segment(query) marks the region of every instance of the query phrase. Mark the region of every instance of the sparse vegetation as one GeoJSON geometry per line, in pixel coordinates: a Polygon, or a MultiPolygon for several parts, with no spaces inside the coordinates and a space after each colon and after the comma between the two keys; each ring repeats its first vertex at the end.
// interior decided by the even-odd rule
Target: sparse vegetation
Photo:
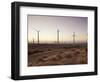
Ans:
{"type": "Polygon", "coordinates": [[[60,45],[56,44],[35,44],[31,45],[33,44],[30,45],[29,43],[28,48],[28,66],[38,66],[53,65],[65,65],[80,64],[85,64],[89,63],[87,61],[87,44],[78,44],[75,46],[74,47],[70,44],[58,44],[60,45]]]}

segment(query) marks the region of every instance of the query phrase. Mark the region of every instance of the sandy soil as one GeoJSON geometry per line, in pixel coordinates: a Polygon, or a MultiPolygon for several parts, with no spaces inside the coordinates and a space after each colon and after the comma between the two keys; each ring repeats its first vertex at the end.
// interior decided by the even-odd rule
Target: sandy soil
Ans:
{"type": "Polygon", "coordinates": [[[87,46],[81,46],[81,43],[80,46],[64,45],[53,45],[49,44],[51,45],[48,44],[44,45],[46,44],[38,45],[39,44],[35,45],[37,44],[33,45],[32,44],[28,46],[28,66],[41,66],[56,65],[65,65],[80,64],[85,64],[89,63],[87,61],[88,57],[87,59],[87,46]]]}

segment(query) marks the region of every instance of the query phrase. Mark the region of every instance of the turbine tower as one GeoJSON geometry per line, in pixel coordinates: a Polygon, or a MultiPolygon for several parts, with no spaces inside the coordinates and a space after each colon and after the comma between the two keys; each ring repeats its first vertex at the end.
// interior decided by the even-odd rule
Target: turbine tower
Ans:
{"type": "Polygon", "coordinates": [[[39,45],[39,33],[40,31],[36,29],[34,29],[37,33],[37,42],[39,45]]]}
{"type": "Polygon", "coordinates": [[[38,40],[37,41],[39,45],[39,32],[41,31],[37,31],[37,36],[38,40]]]}
{"type": "Polygon", "coordinates": [[[73,45],[75,45],[75,39],[76,35],[74,31],[73,33],[73,45]]]}
{"type": "Polygon", "coordinates": [[[34,36],[33,38],[33,44],[34,42],[34,36]]]}
{"type": "Polygon", "coordinates": [[[59,29],[57,29],[57,42],[59,45],[59,29]]]}

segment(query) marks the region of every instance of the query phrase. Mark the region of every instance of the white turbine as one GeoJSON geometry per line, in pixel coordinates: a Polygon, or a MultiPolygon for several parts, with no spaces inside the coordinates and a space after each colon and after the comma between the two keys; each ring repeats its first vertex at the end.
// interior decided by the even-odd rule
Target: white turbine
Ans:
{"type": "Polygon", "coordinates": [[[37,42],[39,45],[39,33],[40,31],[34,28],[34,29],[37,33],[37,42]]]}
{"type": "Polygon", "coordinates": [[[73,45],[75,45],[75,41],[76,37],[75,39],[76,35],[74,31],[73,33],[73,45]]]}
{"type": "Polygon", "coordinates": [[[57,29],[57,42],[59,45],[59,29],[57,29]]]}

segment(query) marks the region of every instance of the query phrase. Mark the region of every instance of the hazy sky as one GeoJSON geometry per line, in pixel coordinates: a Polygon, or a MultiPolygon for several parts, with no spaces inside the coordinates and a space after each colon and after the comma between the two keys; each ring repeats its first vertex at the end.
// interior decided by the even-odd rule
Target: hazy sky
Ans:
{"type": "Polygon", "coordinates": [[[35,29],[41,31],[39,32],[40,34],[40,40],[41,44],[43,42],[56,42],[57,40],[57,30],[58,28],[60,32],[59,33],[59,38],[60,42],[72,42],[73,40],[72,36],[74,31],[76,34],[76,42],[86,42],[87,38],[87,33],[88,35],[87,31],[88,27],[87,23],[88,25],[88,18],[86,17],[78,17],[62,16],[47,16],[43,15],[45,16],[41,15],[28,15],[27,19],[28,23],[28,42],[32,42],[34,38],[34,42],[37,42],[37,31],[36,33],[35,29]]]}

